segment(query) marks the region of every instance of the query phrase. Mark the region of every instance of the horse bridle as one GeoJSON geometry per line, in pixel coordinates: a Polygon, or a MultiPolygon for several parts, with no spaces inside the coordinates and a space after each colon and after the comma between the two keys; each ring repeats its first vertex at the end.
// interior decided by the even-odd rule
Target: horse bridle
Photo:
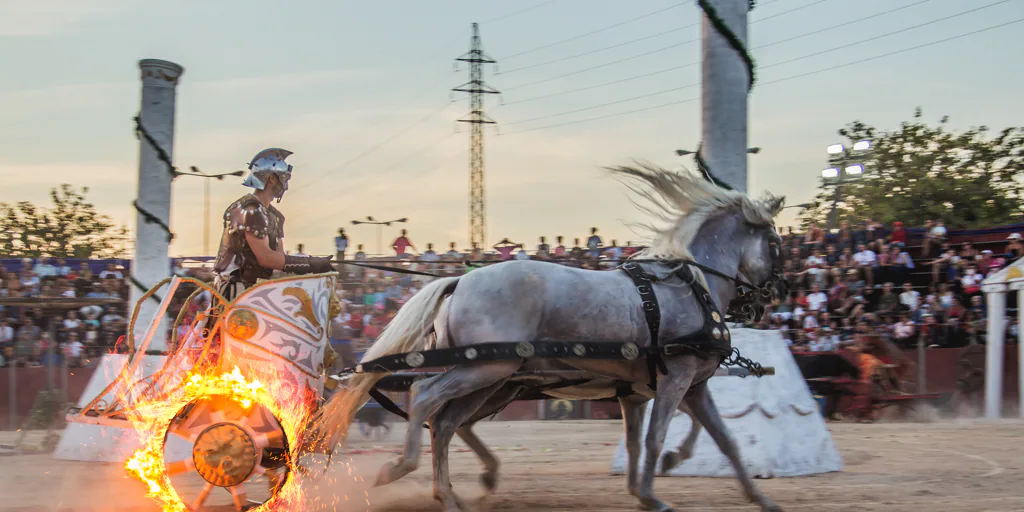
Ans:
{"type": "Polygon", "coordinates": [[[779,240],[768,241],[771,258],[772,274],[762,285],[755,285],[738,276],[731,276],[717,270],[692,261],[686,261],[685,264],[698,268],[702,271],[730,281],[737,287],[737,296],[729,302],[725,314],[727,320],[740,323],[760,321],[767,305],[771,304],[775,300],[779,284],[786,282],[784,270],[784,265],[779,240]]]}

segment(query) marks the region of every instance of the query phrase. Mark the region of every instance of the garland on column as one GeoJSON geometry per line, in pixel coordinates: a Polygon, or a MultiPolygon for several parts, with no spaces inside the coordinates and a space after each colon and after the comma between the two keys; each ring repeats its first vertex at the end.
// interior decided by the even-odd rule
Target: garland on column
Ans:
{"type": "MultiPolygon", "coordinates": [[[[179,172],[172,163],[170,156],[165,149],[161,147],[144,126],[141,122],[141,114],[134,117],[136,137],[147,142],[157,152],[157,158],[166,165],[167,171],[171,174],[172,180],[183,173],[179,172]]],[[[141,214],[146,223],[150,224],[154,223],[160,226],[166,232],[168,243],[173,240],[174,236],[167,223],[162,220],[152,213],[141,207],[136,199],[132,204],[135,209],[141,214]]],[[[144,293],[148,292],[150,289],[131,274],[130,280],[137,289],[144,293]]],[[[149,297],[158,303],[162,302],[162,299],[155,294],[149,297]]]]}
{"type": "MultiPolygon", "coordinates": [[[[742,58],[748,70],[748,94],[755,82],[755,62],[746,47],[733,30],[728,27],[708,0],[697,0],[697,4],[704,13],[717,32],[725,38],[730,45],[742,58]]],[[[715,177],[702,155],[702,143],[700,143],[695,154],[695,159],[700,170],[707,180],[725,189],[732,190],[732,187],[715,177]]],[[[756,4],[756,0],[748,0],[748,11],[752,11],[756,4]]]]}

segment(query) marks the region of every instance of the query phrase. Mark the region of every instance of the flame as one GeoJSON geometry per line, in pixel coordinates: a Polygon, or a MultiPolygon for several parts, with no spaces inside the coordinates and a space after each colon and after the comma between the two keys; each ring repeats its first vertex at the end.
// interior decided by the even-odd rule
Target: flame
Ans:
{"type": "MultiPolygon", "coordinates": [[[[145,484],[148,488],[147,496],[159,501],[164,512],[185,512],[189,509],[174,489],[167,471],[163,456],[165,437],[173,419],[187,404],[219,395],[233,400],[247,411],[256,404],[266,407],[279,421],[289,441],[290,454],[287,480],[279,492],[266,503],[254,510],[263,511],[300,509],[305,499],[304,490],[294,477],[298,459],[299,434],[312,413],[314,397],[302,394],[288,385],[265,385],[257,378],[247,379],[236,365],[231,372],[217,373],[217,368],[197,367],[184,374],[180,385],[165,384],[165,388],[158,393],[144,393],[135,396],[134,404],[126,413],[140,439],[142,446],[124,463],[127,473],[145,484]]],[[[267,382],[282,383],[279,379],[267,376],[267,382]]]]}

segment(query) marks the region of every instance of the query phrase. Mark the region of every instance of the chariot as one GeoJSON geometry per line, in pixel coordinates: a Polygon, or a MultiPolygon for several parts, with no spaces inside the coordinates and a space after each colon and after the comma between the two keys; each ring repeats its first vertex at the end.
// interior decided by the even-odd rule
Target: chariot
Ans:
{"type": "Polygon", "coordinates": [[[236,510],[243,510],[273,500],[288,500],[288,482],[298,462],[297,438],[323,398],[325,365],[329,365],[329,328],[337,274],[332,273],[261,281],[229,302],[207,283],[177,276],[161,283],[139,300],[154,300],[158,292],[164,294],[156,314],[141,340],[133,339],[139,307],[131,319],[127,343],[129,354],[123,368],[103,391],[83,407],[70,411],[68,421],[124,428],[136,433],[139,446],[125,464],[128,472],[148,485],[149,495],[162,502],[165,510],[200,509],[217,487],[230,491],[236,510]],[[186,282],[196,288],[185,301],[171,327],[167,351],[149,350],[153,339],[166,333],[168,309],[176,294],[182,296],[186,282]],[[155,371],[143,372],[145,360],[155,371]]]}

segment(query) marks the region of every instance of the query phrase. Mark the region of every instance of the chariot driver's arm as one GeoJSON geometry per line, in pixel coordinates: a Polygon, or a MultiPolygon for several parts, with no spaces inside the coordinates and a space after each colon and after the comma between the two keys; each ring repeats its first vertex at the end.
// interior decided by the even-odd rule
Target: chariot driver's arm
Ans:
{"type": "MultiPolygon", "coordinates": [[[[214,269],[220,288],[231,286],[235,292],[252,286],[260,279],[269,279],[275,270],[298,274],[320,273],[333,271],[329,258],[286,255],[283,251],[284,215],[271,204],[275,199],[279,202],[287,190],[293,167],[283,160],[292,153],[284,149],[273,148],[262,151],[254,157],[249,166],[250,174],[242,185],[256,189],[230,205],[224,215],[224,232],[214,269]]],[[[235,294],[224,294],[231,297],[235,294]]]]}

